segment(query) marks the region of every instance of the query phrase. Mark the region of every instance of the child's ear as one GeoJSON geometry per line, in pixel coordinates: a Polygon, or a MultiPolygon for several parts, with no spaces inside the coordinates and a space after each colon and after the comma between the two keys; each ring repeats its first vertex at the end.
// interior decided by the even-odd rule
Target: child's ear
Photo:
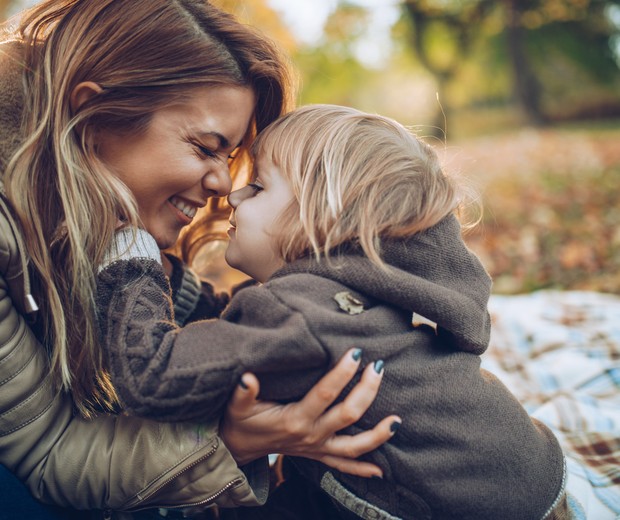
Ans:
{"type": "Polygon", "coordinates": [[[77,112],[82,105],[96,95],[102,92],[103,88],[97,83],[90,81],[85,81],[79,83],[73,90],[70,97],[70,104],[72,113],[77,112]]]}

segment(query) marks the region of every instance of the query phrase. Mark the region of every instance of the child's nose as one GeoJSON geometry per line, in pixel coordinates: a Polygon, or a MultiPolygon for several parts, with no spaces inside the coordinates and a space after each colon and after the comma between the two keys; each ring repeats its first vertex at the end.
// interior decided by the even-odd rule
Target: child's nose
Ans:
{"type": "Polygon", "coordinates": [[[236,208],[244,200],[250,196],[253,192],[253,188],[250,186],[245,186],[245,187],[232,191],[228,196],[228,202],[231,207],[236,208]]]}

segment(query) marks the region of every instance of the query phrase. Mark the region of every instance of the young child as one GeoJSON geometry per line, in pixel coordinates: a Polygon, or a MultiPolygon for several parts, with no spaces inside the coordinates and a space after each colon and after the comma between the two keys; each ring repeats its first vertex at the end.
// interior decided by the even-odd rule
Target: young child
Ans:
{"type": "Polygon", "coordinates": [[[406,418],[391,441],[366,457],[383,469],[383,479],[365,479],[340,473],[314,460],[294,458],[289,466],[330,497],[337,517],[438,519],[515,520],[555,518],[564,498],[564,458],[556,439],[544,425],[530,418],[509,391],[491,374],[480,369],[480,356],[488,345],[490,324],[487,306],[491,281],[478,259],[464,245],[454,212],[460,201],[453,182],[443,173],[433,150],[393,120],[338,106],[318,105],[301,108],[279,119],[260,134],[253,147],[255,161],[253,182],[228,196],[232,212],[226,260],[262,284],[239,290],[219,319],[199,321],[180,328],[173,322],[168,281],[158,261],[159,251],[146,232],[123,230],[98,279],[102,339],[109,353],[109,369],[124,406],[133,413],[163,420],[204,420],[218,416],[244,371],[254,372],[260,380],[261,398],[285,402],[299,398],[352,346],[358,347],[379,371],[388,363],[379,395],[364,417],[348,431],[359,432],[391,413],[406,418]]]}

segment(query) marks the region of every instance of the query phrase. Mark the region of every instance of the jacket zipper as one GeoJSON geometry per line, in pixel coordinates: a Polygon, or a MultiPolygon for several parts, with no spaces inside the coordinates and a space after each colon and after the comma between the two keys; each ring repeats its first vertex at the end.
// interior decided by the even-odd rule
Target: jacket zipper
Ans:
{"type": "MultiPolygon", "coordinates": [[[[238,478],[229,482],[219,490],[208,498],[200,501],[177,505],[163,504],[159,505],[155,504],[150,504],[147,506],[135,508],[131,508],[133,512],[146,509],[157,508],[172,508],[177,509],[189,507],[194,507],[206,504],[213,501],[229,489],[238,483],[242,482],[242,478],[238,478]]],[[[182,474],[208,458],[216,452],[219,444],[215,442],[207,453],[189,465],[183,468],[183,470],[170,477],[149,492],[144,494],[137,493],[136,498],[142,503],[170,482],[182,474]]],[[[122,509],[129,512],[130,509],[122,509]]]]}

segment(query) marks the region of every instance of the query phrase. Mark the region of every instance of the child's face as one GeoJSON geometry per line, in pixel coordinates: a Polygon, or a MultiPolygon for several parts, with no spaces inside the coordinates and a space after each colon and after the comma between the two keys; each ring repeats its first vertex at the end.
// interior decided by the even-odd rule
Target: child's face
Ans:
{"type": "Polygon", "coordinates": [[[279,168],[263,155],[259,155],[255,163],[255,178],[254,182],[230,194],[228,200],[233,209],[230,219],[231,228],[227,231],[230,238],[225,256],[227,263],[231,266],[244,272],[259,282],[265,282],[284,262],[276,246],[277,218],[294,199],[294,195],[288,181],[282,174],[279,168]]]}

